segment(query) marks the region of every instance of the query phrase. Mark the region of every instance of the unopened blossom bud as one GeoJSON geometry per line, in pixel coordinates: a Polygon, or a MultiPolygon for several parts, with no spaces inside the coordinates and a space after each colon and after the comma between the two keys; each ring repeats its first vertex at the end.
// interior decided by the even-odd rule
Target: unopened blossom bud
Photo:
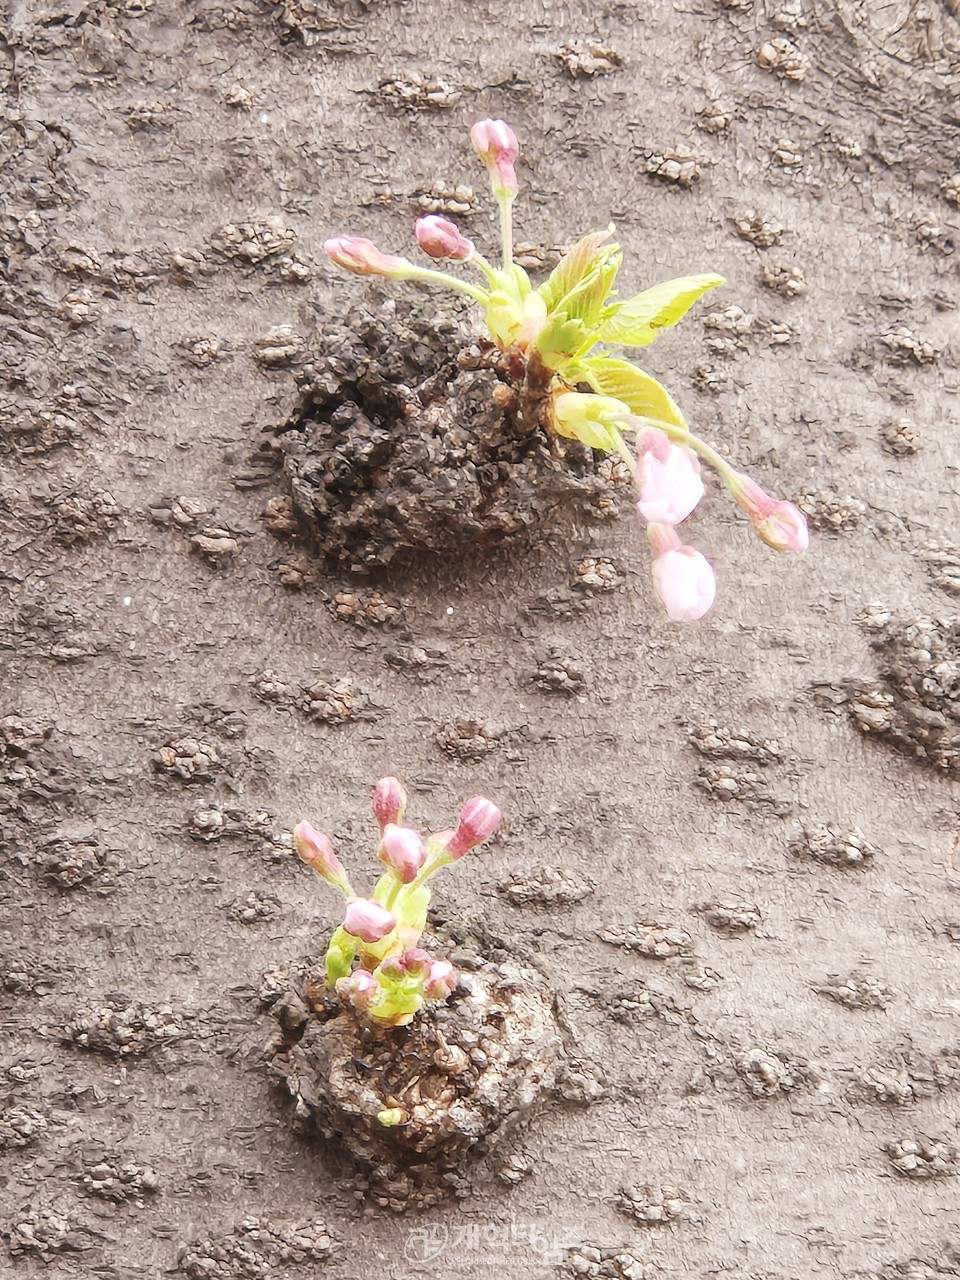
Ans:
{"type": "Polygon", "coordinates": [[[344,236],[325,240],[323,247],[328,256],[339,266],[360,275],[376,275],[399,278],[405,274],[410,265],[408,261],[401,257],[384,253],[367,239],[355,236],[344,236]]]}
{"type": "Polygon", "coordinates": [[[446,843],[445,852],[449,858],[458,859],[493,835],[498,828],[502,817],[501,812],[497,806],[483,796],[475,796],[466,802],[460,812],[457,827],[452,836],[446,843]]]}
{"type": "Polygon", "coordinates": [[[511,128],[503,121],[487,119],[478,122],[471,127],[470,136],[475,151],[487,169],[494,192],[498,198],[512,198],[516,193],[518,185],[514,166],[519,152],[518,141],[511,128]]]}
{"type": "Polygon", "coordinates": [[[716,580],[712,567],[701,553],[682,543],[672,526],[651,523],[648,529],[651,544],[658,553],[652,567],[654,587],[671,621],[693,621],[701,619],[713,604],[716,590],[716,580]]]}
{"type": "Polygon", "coordinates": [[[435,1000],[446,1000],[456,988],[458,980],[456,971],[450,962],[445,960],[432,960],[430,970],[423,986],[423,994],[426,999],[435,1000]]]}
{"type": "Polygon", "coordinates": [[[409,884],[414,880],[426,860],[427,852],[419,833],[412,829],[390,823],[384,828],[379,850],[379,855],[382,862],[395,870],[404,884],[409,884]]]}
{"type": "Polygon", "coordinates": [[[428,977],[433,962],[428,952],[421,948],[407,948],[402,957],[402,962],[405,972],[409,977],[420,980],[424,980],[428,977]]]}
{"type": "Polygon", "coordinates": [[[809,544],[809,533],[806,519],[801,511],[793,504],[787,501],[774,499],[750,478],[736,472],[734,478],[728,481],[733,496],[750,517],[761,540],[776,551],[805,552],[809,544]]]}
{"type": "Polygon", "coordinates": [[[391,956],[386,958],[380,963],[379,970],[382,977],[387,980],[396,982],[402,980],[406,975],[405,967],[401,959],[396,956],[391,956]]]}
{"type": "Polygon", "coordinates": [[[350,975],[337,980],[335,987],[337,994],[343,1003],[354,1007],[361,1011],[366,1011],[376,1000],[379,994],[379,984],[372,974],[362,969],[357,969],[350,975]]]}
{"type": "Polygon", "coordinates": [[[692,450],[673,444],[662,430],[650,428],[643,432],[639,441],[637,476],[641,494],[636,507],[643,520],[649,523],[676,525],[686,519],[699,503],[705,492],[700,473],[700,463],[692,450]]]}
{"type": "Polygon", "coordinates": [[[806,519],[801,511],[793,504],[782,500],[770,515],[754,524],[755,530],[763,542],[776,551],[801,553],[807,550],[809,543],[809,533],[806,519]]]}
{"type": "Polygon", "coordinates": [[[349,883],[344,868],[336,856],[329,838],[304,821],[296,825],[293,833],[294,845],[299,858],[325,880],[339,888],[345,893],[350,893],[349,883]]]}
{"type": "Polygon", "coordinates": [[[365,899],[353,898],[348,902],[342,926],[345,932],[369,944],[376,943],[393,931],[396,927],[396,921],[393,915],[378,903],[365,899]]]}
{"type": "Polygon", "coordinates": [[[382,833],[387,825],[401,822],[407,803],[407,794],[401,783],[395,777],[384,777],[377,782],[373,795],[373,809],[382,833]]]}
{"type": "Polygon", "coordinates": [[[460,261],[467,259],[473,251],[473,244],[464,237],[454,222],[437,215],[427,215],[417,220],[415,232],[419,247],[432,258],[460,261]]]}

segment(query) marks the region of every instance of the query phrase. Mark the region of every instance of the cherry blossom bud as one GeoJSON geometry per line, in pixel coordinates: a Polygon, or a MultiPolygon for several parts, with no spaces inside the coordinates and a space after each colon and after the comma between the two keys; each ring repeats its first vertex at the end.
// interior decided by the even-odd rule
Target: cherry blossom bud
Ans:
{"type": "Polygon", "coordinates": [[[361,1011],[366,1011],[375,1001],[379,994],[379,984],[372,974],[362,969],[357,969],[350,975],[337,980],[335,987],[337,994],[343,1003],[350,1005],[361,1011]]]}
{"type": "Polygon", "coordinates": [[[329,838],[304,821],[294,827],[293,835],[295,848],[299,858],[325,880],[339,888],[345,893],[350,894],[349,884],[344,868],[336,856],[329,838]]]}
{"type": "Polygon", "coordinates": [[[382,833],[387,825],[401,822],[407,803],[407,794],[401,783],[395,777],[384,777],[377,782],[373,795],[373,809],[382,833]]]}
{"type": "Polygon", "coordinates": [[[776,551],[805,552],[809,544],[809,532],[805,517],[795,505],[787,501],[774,499],[750,478],[736,472],[733,479],[728,481],[733,496],[750,517],[761,540],[776,551]]]}
{"type": "Polygon", "coordinates": [[[638,513],[648,523],[675,525],[686,519],[699,503],[705,492],[700,473],[700,464],[692,450],[673,444],[665,433],[657,429],[649,429],[642,433],[639,443],[638,464],[638,481],[640,488],[640,498],[637,504],[638,513]]]}
{"type": "Polygon", "coordinates": [[[402,956],[402,963],[406,974],[412,978],[422,980],[428,978],[433,961],[428,952],[421,948],[408,948],[402,956]]]}
{"type": "Polygon", "coordinates": [[[345,932],[369,944],[377,943],[396,928],[396,921],[392,914],[379,904],[366,899],[352,898],[348,902],[342,926],[345,932]]]}
{"type": "Polygon", "coordinates": [[[498,807],[482,796],[475,796],[465,803],[459,814],[458,826],[450,839],[446,842],[445,851],[446,855],[455,860],[461,858],[468,852],[491,837],[500,825],[502,815],[498,807]]]}
{"type": "Polygon", "coordinates": [[[415,233],[420,248],[432,258],[460,261],[467,259],[473,251],[473,244],[464,237],[457,226],[451,221],[437,215],[427,215],[417,220],[415,233]]]}
{"type": "Polygon", "coordinates": [[[323,247],[328,256],[339,266],[360,275],[376,275],[399,278],[405,274],[410,265],[406,259],[395,255],[385,254],[370,241],[364,238],[355,236],[344,236],[325,240],[323,247]]]}
{"type": "Polygon", "coordinates": [[[652,567],[654,587],[672,621],[694,621],[704,616],[714,602],[716,582],[712,567],[702,554],[683,544],[671,525],[651,524],[648,529],[648,537],[657,555],[652,567]]]}
{"type": "Polygon", "coordinates": [[[446,1000],[457,987],[458,977],[453,965],[449,961],[441,960],[432,960],[429,974],[423,986],[423,994],[426,999],[435,1000],[446,1000]]]}
{"type": "Polygon", "coordinates": [[[389,823],[384,828],[379,850],[380,860],[396,871],[404,884],[408,884],[414,880],[426,860],[427,852],[419,833],[412,829],[389,823]]]}
{"type": "Polygon", "coordinates": [[[470,136],[475,151],[488,170],[493,189],[498,198],[512,198],[516,193],[518,185],[514,166],[519,152],[518,141],[511,128],[503,121],[487,119],[478,122],[471,127],[470,136]]]}

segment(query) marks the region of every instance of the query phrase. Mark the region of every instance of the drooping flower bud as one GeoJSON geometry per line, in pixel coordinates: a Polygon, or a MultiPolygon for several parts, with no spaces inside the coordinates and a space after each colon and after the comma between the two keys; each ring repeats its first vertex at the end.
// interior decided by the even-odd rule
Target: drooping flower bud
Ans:
{"type": "Polygon", "coordinates": [[[515,166],[519,151],[518,141],[512,129],[503,121],[487,119],[474,123],[470,131],[471,142],[477,154],[487,169],[494,192],[498,199],[512,199],[518,188],[515,166]]]}
{"type": "Polygon", "coordinates": [[[334,885],[347,895],[352,892],[344,869],[336,855],[328,837],[305,822],[299,822],[293,832],[294,845],[299,858],[326,881],[334,885]]]}
{"type": "Polygon", "coordinates": [[[348,976],[338,979],[335,985],[336,992],[343,1003],[352,1006],[360,1011],[366,1011],[375,1001],[379,994],[379,984],[372,974],[362,969],[357,969],[348,976]]]}
{"type": "Polygon", "coordinates": [[[421,249],[432,258],[460,261],[467,259],[473,251],[474,245],[464,237],[454,222],[437,215],[427,215],[417,220],[415,232],[418,243],[421,249]]]}
{"type": "Polygon", "coordinates": [[[409,884],[415,879],[427,858],[427,851],[419,834],[415,830],[397,825],[389,822],[384,829],[379,849],[379,855],[382,862],[395,870],[404,884],[409,884]]]}
{"type": "Polygon", "coordinates": [[[639,438],[637,473],[640,495],[637,507],[640,516],[648,523],[675,525],[686,519],[699,503],[705,492],[700,473],[700,463],[692,450],[673,444],[664,431],[649,427],[639,438]]]}
{"type": "Polygon", "coordinates": [[[378,903],[363,898],[352,898],[347,905],[342,927],[346,933],[359,938],[369,944],[377,943],[396,928],[396,921],[393,915],[378,903]]]}
{"type": "Polygon", "coordinates": [[[325,240],[323,247],[328,256],[338,265],[352,272],[362,275],[375,275],[398,278],[406,274],[411,265],[407,260],[401,257],[384,253],[366,238],[354,236],[343,236],[325,240]]]}
{"type": "Polygon", "coordinates": [[[377,782],[373,795],[373,809],[382,833],[388,824],[401,822],[407,803],[407,794],[401,783],[395,777],[384,777],[377,782]]]}
{"type": "Polygon", "coordinates": [[[701,553],[682,543],[672,526],[652,523],[648,528],[648,536],[657,556],[653,563],[652,570],[654,587],[671,621],[695,621],[703,617],[713,604],[716,591],[716,581],[713,569],[701,553]]]}
{"type": "Polygon", "coordinates": [[[483,796],[475,796],[466,802],[460,811],[457,828],[446,843],[445,852],[448,857],[456,860],[462,857],[468,852],[491,837],[499,827],[502,817],[501,812],[497,806],[483,796]]]}
{"type": "Polygon", "coordinates": [[[776,551],[805,552],[809,544],[809,533],[806,519],[801,511],[793,504],[787,501],[774,499],[750,478],[740,473],[734,473],[727,483],[736,501],[749,515],[761,540],[776,551]]]}
{"type": "Polygon", "coordinates": [[[446,1000],[456,988],[458,980],[458,976],[454,967],[448,960],[432,960],[430,970],[422,988],[424,998],[431,1000],[446,1000]]]}

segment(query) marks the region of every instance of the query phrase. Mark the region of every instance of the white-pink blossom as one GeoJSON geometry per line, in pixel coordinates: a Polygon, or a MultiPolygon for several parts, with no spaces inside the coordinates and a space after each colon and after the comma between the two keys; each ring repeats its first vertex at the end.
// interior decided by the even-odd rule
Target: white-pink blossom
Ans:
{"type": "Polygon", "coordinates": [[[388,823],[383,831],[379,852],[380,860],[396,871],[405,884],[413,881],[426,860],[427,852],[419,833],[410,828],[388,823]]]}
{"type": "Polygon", "coordinates": [[[348,901],[342,926],[345,932],[369,944],[376,943],[393,931],[397,925],[393,915],[378,903],[366,899],[354,898],[348,901]]]}
{"type": "Polygon", "coordinates": [[[703,617],[713,604],[716,591],[716,581],[713,569],[703,554],[687,546],[681,545],[664,550],[654,561],[652,571],[654,587],[672,621],[695,621],[703,617]]]}
{"type": "Polygon", "coordinates": [[[700,473],[700,463],[692,450],[672,443],[664,432],[657,429],[647,429],[640,440],[637,475],[640,493],[637,509],[642,518],[649,523],[676,525],[686,519],[699,503],[705,492],[700,473]]]}

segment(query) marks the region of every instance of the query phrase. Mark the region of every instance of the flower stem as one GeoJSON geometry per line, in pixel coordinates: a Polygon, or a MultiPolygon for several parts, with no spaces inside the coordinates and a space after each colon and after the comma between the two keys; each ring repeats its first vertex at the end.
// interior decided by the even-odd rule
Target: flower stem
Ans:
{"type": "Polygon", "coordinates": [[[399,278],[413,279],[427,283],[435,283],[464,294],[482,305],[486,305],[489,299],[489,295],[485,290],[442,272],[411,265],[399,278]]]}
{"type": "Polygon", "coordinates": [[[500,225],[503,256],[503,267],[505,271],[510,272],[513,265],[513,243],[512,210],[513,193],[498,195],[498,201],[500,209],[500,225]]]}
{"type": "Polygon", "coordinates": [[[475,248],[466,261],[470,262],[480,269],[485,276],[491,289],[498,286],[498,273],[496,268],[482,255],[475,248]]]}
{"type": "Polygon", "coordinates": [[[617,452],[629,469],[635,484],[639,492],[640,487],[637,467],[635,458],[624,440],[622,435],[616,426],[611,425],[608,430],[614,441],[617,452]]]}
{"type": "Polygon", "coordinates": [[[714,448],[686,428],[675,424],[652,418],[638,417],[635,421],[664,432],[672,442],[690,448],[714,468],[728,486],[738,478],[738,473],[714,448]]]}

